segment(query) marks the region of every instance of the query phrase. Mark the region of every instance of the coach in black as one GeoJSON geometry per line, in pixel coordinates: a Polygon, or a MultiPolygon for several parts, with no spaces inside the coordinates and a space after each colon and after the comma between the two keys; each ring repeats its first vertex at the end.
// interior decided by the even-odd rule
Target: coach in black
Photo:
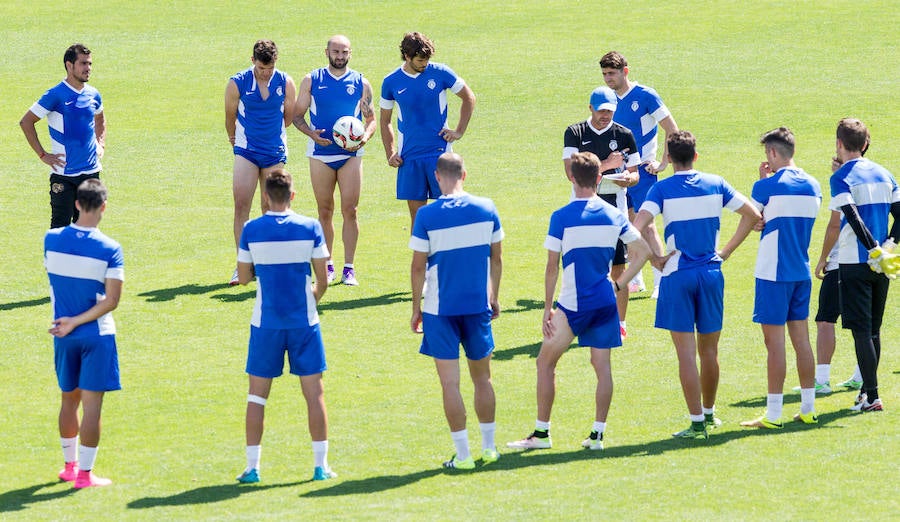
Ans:
{"type": "MultiPolygon", "coordinates": [[[[617,99],[615,92],[607,86],[596,88],[590,95],[591,118],[569,126],[564,133],[563,160],[567,177],[572,181],[571,164],[571,156],[578,152],[591,152],[601,160],[601,176],[597,188],[597,193],[603,200],[619,209],[630,221],[627,187],[634,186],[639,180],[638,167],[641,160],[633,134],[629,129],[613,121],[613,116],[616,109],[617,99]]],[[[625,245],[619,240],[610,275],[615,281],[624,272],[627,261],[625,245]]],[[[626,288],[616,293],[622,338],[626,337],[626,327],[625,318],[628,301],[628,292],[626,288]]]]}

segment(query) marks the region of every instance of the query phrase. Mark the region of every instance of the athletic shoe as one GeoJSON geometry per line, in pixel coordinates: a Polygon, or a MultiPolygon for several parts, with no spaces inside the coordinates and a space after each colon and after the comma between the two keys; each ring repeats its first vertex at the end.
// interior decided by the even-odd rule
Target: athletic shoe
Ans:
{"type": "Polygon", "coordinates": [[[235,269],[229,283],[230,286],[235,286],[239,284],[238,272],[237,269],[235,269]]]}
{"type": "Polygon", "coordinates": [[[255,469],[246,470],[240,475],[236,479],[238,482],[247,484],[248,483],[256,483],[260,481],[258,470],[254,468],[255,469]]]}
{"type": "Polygon", "coordinates": [[[854,390],[860,390],[862,386],[862,381],[858,381],[851,378],[847,380],[837,384],[836,386],[854,390]]]}
{"type": "Polygon", "coordinates": [[[696,429],[693,424],[686,429],[676,433],[673,433],[672,436],[676,438],[695,439],[708,439],[708,433],[705,427],[701,429],[696,429]]]}
{"type": "Polygon", "coordinates": [[[499,452],[496,449],[488,448],[483,449],[482,458],[483,465],[491,464],[499,460],[500,456],[499,452]]]}
{"type": "Polygon", "coordinates": [[[883,405],[881,399],[876,399],[870,403],[866,397],[860,402],[859,402],[849,409],[855,411],[864,412],[868,412],[883,411],[883,405]]]}
{"type": "Polygon", "coordinates": [[[466,460],[458,460],[455,454],[450,460],[444,462],[443,465],[444,468],[453,469],[470,470],[475,468],[475,463],[473,457],[470,455],[466,460]]]}
{"type": "Polygon", "coordinates": [[[314,469],[314,473],[312,479],[314,481],[321,481],[336,478],[337,474],[329,468],[322,467],[317,465],[314,469]]]}
{"type": "Polygon", "coordinates": [[[793,416],[794,421],[802,422],[805,424],[818,424],[818,419],[816,413],[813,411],[805,414],[803,413],[798,413],[793,416]]]}
{"type": "Polygon", "coordinates": [[[592,431],[586,439],[582,443],[582,447],[587,449],[594,450],[603,450],[603,434],[596,431],[592,431]]]}
{"type": "MultiPolygon", "coordinates": [[[[815,383],[815,395],[826,395],[831,394],[833,390],[830,386],[830,382],[826,381],[825,383],[815,383]]],[[[799,385],[792,388],[793,391],[798,392],[802,389],[799,385]]]]}
{"type": "Polygon", "coordinates": [[[328,264],[327,267],[327,284],[330,284],[335,280],[336,276],[334,266],[333,264],[328,264]]]}
{"type": "Polygon", "coordinates": [[[849,410],[856,411],[860,411],[863,403],[867,402],[867,394],[864,392],[860,392],[857,396],[854,401],[854,405],[849,410]]]}
{"type": "Polygon", "coordinates": [[[704,414],[705,418],[705,424],[707,429],[714,429],[720,427],[722,424],[722,420],[714,416],[714,414],[704,414]]]}
{"type": "Polygon", "coordinates": [[[92,471],[79,470],[73,486],[76,489],[99,486],[109,486],[112,482],[110,479],[98,477],[93,474],[92,471]]]}
{"type": "Polygon", "coordinates": [[[358,286],[358,282],[355,276],[355,273],[353,268],[344,267],[342,273],[342,284],[350,286],[358,286]]]}
{"type": "Polygon", "coordinates": [[[740,423],[741,426],[746,427],[750,427],[770,429],[783,429],[783,423],[779,422],[772,422],[764,416],[762,416],[757,419],[748,421],[744,421],[740,423]]]}
{"type": "Polygon", "coordinates": [[[548,433],[536,431],[524,439],[507,443],[507,447],[518,449],[548,449],[552,447],[552,441],[548,433]],[[539,432],[543,436],[539,436],[539,432]]]}
{"type": "Polygon", "coordinates": [[[75,481],[78,473],[78,469],[77,462],[72,462],[66,462],[64,469],[59,472],[58,476],[60,480],[67,482],[75,481]]]}

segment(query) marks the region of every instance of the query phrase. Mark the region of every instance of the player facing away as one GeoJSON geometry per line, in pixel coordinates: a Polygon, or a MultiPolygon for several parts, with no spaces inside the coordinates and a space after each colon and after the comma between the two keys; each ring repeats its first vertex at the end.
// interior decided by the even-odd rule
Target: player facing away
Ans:
{"type": "Polygon", "coordinates": [[[470,87],[445,64],[429,62],[436,49],[428,37],[418,32],[404,34],[400,47],[403,64],[385,77],[381,89],[379,126],[387,160],[390,166],[398,168],[396,190],[397,199],[407,201],[410,216],[411,230],[418,208],[441,195],[440,188],[434,175],[437,159],[442,153],[452,151],[452,143],[462,138],[467,128],[475,106],[476,98],[470,87]],[[448,112],[447,89],[461,99],[459,118],[454,130],[447,126],[448,112]],[[392,114],[397,107],[397,139],[392,128],[392,114]]]}
{"type": "Polygon", "coordinates": [[[97,89],[87,84],[92,71],[92,52],[82,44],[75,43],[64,52],[65,79],[47,91],[25,114],[19,123],[27,141],[42,162],[51,168],[50,179],[51,228],[63,227],[78,219],[78,210],[75,203],[77,189],[84,180],[99,177],[102,168],[100,161],[105,151],[106,124],[101,97],[97,89]],[[39,139],[35,125],[43,117],[47,118],[51,144],[51,152],[46,152],[39,139]]]}
{"type": "MultiPolygon", "coordinates": [[[[654,251],[653,263],[662,271],[659,298],[657,302],[655,327],[669,330],[677,354],[682,391],[690,414],[691,426],[672,435],[681,438],[708,438],[707,427],[714,427],[722,422],[714,416],[719,374],[717,354],[724,313],[724,278],[720,268],[762,217],[743,195],[733,189],[722,177],[697,171],[692,167],[697,158],[695,137],[689,132],[681,130],[671,134],[667,140],[667,154],[675,172],[672,177],[657,182],[649,191],[646,199],[635,219],[635,226],[645,232],[650,222],[659,214],[663,215],[665,241],[669,253],[663,258],[660,251],[654,251]],[[722,208],[737,212],[742,217],[734,234],[720,251],[716,249],[722,208]],[[699,374],[696,361],[699,353],[700,363],[699,374]]],[[[651,250],[659,248],[651,243],[651,250]]]]}
{"type": "Polygon", "coordinates": [[[48,332],[54,336],[55,367],[59,386],[62,392],[59,416],[59,429],[65,464],[59,475],[60,480],[74,481],[75,488],[110,485],[111,481],[93,474],[101,430],[101,408],[105,392],[121,389],[115,336],[116,328],[111,313],[119,304],[124,278],[123,253],[119,244],[99,231],[97,227],[106,208],[107,190],[99,179],[87,179],[77,188],[75,203],[79,213],[75,224],[49,230],[44,239],[44,262],[49,278],[54,321],[48,332]],[[78,416],[79,405],[82,409],[80,426],[78,416]]]}
{"type": "MultiPolygon", "coordinates": [[[[592,152],[601,162],[601,171],[603,175],[596,187],[596,193],[602,199],[620,210],[624,215],[628,216],[627,187],[632,186],[638,181],[637,169],[640,159],[632,132],[623,126],[613,121],[617,107],[616,94],[609,87],[599,87],[591,93],[589,100],[590,118],[569,126],[564,133],[563,161],[567,177],[574,185],[574,180],[570,168],[571,156],[578,152],[592,152]]],[[[615,280],[625,271],[627,260],[627,252],[624,242],[618,241],[613,261],[610,276],[615,280]]],[[[627,285],[616,296],[622,337],[626,336],[626,317],[628,302],[628,290],[627,285]]]]}
{"type": "MultiPolygon", "coordinates": [[[[282,168],[287,160],[286,128],[292,124],[296,92],[296,87],[292,77],[275,68],[279,53],[276,44],[270,40],[259,40],[254,45],[251,60],[252,66],[232,76],[227,83],[225,94],[225,129],[234,154],[233,177],[234,218],[233,223],[234,241],[237,249],[244,224],[248,221],[257,183],[262,191],[266,176],[275,169],[282,168]]],[[[265,198],[260,197],[263,215],[268,209],[265,198]]],[[[231,285],[238,285],[237,269],[230,280],[231,285]]]]}
{"type": "Polygon", "coordinates": [[[462,157],[449,151],[438,158],[435,173],[442,195],[435,201],[418,209],[409,245],[414,252],[411,267],[412,303],[411,329],[424,334],[419,353],[432,357],[441,383],[444,411],[456,452],[443,466],[458,469],[473,469],[476,463],[469,448],[466,410],[460,391],[459,348],[461,344],[466,355],[469,373],[474,385],[474,405],[482,437],[482,465],[490,464],[500,459],[495,444],[495,397],[491,376],[490,362],[494,344],[490,322],[499,316],[500,308],[498,297],[502,272],[501,245],[504,234],[495,205],[490,199],[474,196],[464,191],[463,185],[467,175],[462,157]]]}
{"type": "Polygon", "coordinates": [[[281,169],[275,169],[266,178],[263,197],[267,199],[268,212],[244,225],[238,252],[238,272],[240,284],[248,284],[254,277],[258,280],[256,300],[252,315],[246,370],[249,376],[249,390],[246,414],[246,444],[247,466],[237,480],[242,483],[259,482],[259,467],[265,407],[273,379],[282,374],[286,353],[291,374],[299,376],[301,388],[308,409],[308,426],[311,437],[314,460],[313,480],[324,480],[337,476],[328,465],[327,418],[321,374],[327,369],[316,304],[327,290],[326,263],[328,255],[319,221],[293,213],[290,206],[294,193],[291,175],[281,169]],[[310,283],[314,273],[315,284],[310,283]]]}
{"type": "MultiPolygon", "coordinates": [[[[665,171],[668,165],[667,151],[664,145],[661,162],[657,160],[657,139],[658,129],[662,127],[666,138],[679,129],[669,110],[655,90],[630,80],[628,62],[622,54],[616,51],[612,51],[605,54],[599,61],[604,82],[615,91],[618,99],[618,107],[613,120],[631,130],[635,137],[641,162],[638,169],[639,181],[627,190],[635,208],[640,209],[651,186],[656,183],[659,173],[665,171]]],[[[647,237],[658,244],[660,252],[663,248],[653,221],[648,225],[649,231],[647,237]]],[[[662,273],[653,267],[654,283],[652,296],[658,297],[658,284],[662,273]]],[[[643,287],[643,280],[639,272],[637,288],[643,287]]]]}
{"type": "Polygon", "coordinates": [[[786,368],[785,325],[794,349],[800,384],[801,400],[800,412],[793,419],[806,424],[816,424],[818,420],[815,411],[815,363],[809,339],[808,325],[809,307],[812,285],[808,252],[813,227],[822,199],[819,182],[794,164],[795,137],[788,128],[780,127],[764,134],[760,141],[764,147],[766,159],[759,167],[759,180],[752,187],[751,202],[762,214],[763,219],[756,227],[761,233],[755,272],[755,298],[753,321],[761,325],[767,352],[768,395],[766,413],[758,419],[742,422],[745,427],[782,428],[783,390],[786,368]]]}
{"type": "Polygon", "coordinates": [[[537,418],[533,433],[524,439],[508,443],[507,447],[523,449],[551,448],[550,417],[556,391],[555,370],[558,361],[577,335],[580,346],[589,347],[591,363],[597,376],[595,399],[595,421],[582,446],[592,450],[602,450],[604,433],[613,390],[610,360],[611,348],[622,345],[615,294],[623,292],[631,278],[642,268],[650,253],[649,247],[625,215],[596,194],[597,182],[601,172],[601,161],[591,152],[576,152],[569,157],[575,197],[570,203],[552,214],[545,244],[548,254],[545,276],[545,300],[542,324],[543,340],[537,360],[537,418]],[[611,280],[610,268],[619,241],[626,242],[631,263],[629,268],[611,280]],[[559,275],[560,261],[563,267],[562,286],[554,310],[553,300],[559,275]]]}
{"type": "MultiPolygon", "coordinates": [[[[329,252],[333,252],[334,234],[334,193],[336,184],[340,191],[344,261],[341,283],[353,286],[358,284],[353,263],[359,235],[357,208],[361,192],[363,147],[371,138],[376,129],[372,87],[362,74],[348,67],[352,52],[349,39],[342,35],[334,35],[327,43],[325,52],[329,65],[310,72],[299,84],[293,124],[309,138],[308,152],[311,182],[318,209],[318,218],[323,228],[329,252]],[[365,123],[365,132],[359,145],[350,149],[345,149],[333,142],[331,131],[336,121],[343,116],[362,118],[365,123]],[[309,123],[305,118],[309,112],[309,123]]],[[[327,277],[330,284],[336,278],[333,260],[329,258],[327,265],[327,277]]]]}
{"type": "MultiPolygon", "coordinates": [[[[897,276],[885,262],[900,238],[900,190],[893,175],[883,167],[862,156],[869,142],[869,132],[864,123],[857,119],[845,118],[839,122],[836,133],[836,159],[841,165],[830,178],[831,200],[829,208],[840,217],[840,233],[837,239],[840,282],[842,328],[851,330],[862,379],[862,386],[852,410],[865,412],[882,410],[883,406],[878,391],[877,371],[881,352],[880,330],[884,314],[889,286],[889,275],[897,276]],[[889,228],[889,216],[893,216],[893,225],[889,228]]],[[[832,249],[835,239],[833,234],[825,236],[823,251],[832,249]]]]}

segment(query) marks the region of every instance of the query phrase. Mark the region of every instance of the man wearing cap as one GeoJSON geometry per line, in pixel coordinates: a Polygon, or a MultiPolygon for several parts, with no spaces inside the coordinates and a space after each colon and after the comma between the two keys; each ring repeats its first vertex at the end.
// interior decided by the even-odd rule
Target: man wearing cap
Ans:
{"type": "MultiPolygon", "coordinates": [[[[637,170],[641,160],[632,131],[612,120],[617,106],[617,97],[613,90],[605,86],[596,88],[590,95],[589,104],[592,117],[568,127],[564,134],[563,160],[566,174],[570,182],[574,180],[571,170],[571,157],[576,152],[591,152],[601,160],[602,179],[597,187],[597,193],[600,198],[619,209],[623,214],[628,215],[627,194],[626,187],[634,186],[639,180],[637,170]]],[[[625,246],[620,240],[617,245],[612,267],[609,276],[616,281],[625,270],[627,258],[625,246]]],[[[616,295],[621,335],[626,336],[625,316],[628,302],[628,291],[626,287],[616,295]]]]}

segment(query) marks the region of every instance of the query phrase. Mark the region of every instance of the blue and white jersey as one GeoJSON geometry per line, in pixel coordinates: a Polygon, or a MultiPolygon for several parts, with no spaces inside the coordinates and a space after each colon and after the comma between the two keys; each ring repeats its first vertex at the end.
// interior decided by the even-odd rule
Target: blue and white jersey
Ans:
{"type": "Polygon", "coordinates": [[[616,304],[616,298],[608,275],[614,258],[617,242],[620,238],[626,245],[640,238],[640,234],[628,221],[627,217],[617,209],[595,195],[587,199],[576,199],[552,214],[544,245],[547,250],[561,253],[562,273],[562,285],[557,301],[559,305],[570,311],[589,311],[616,304]]]}
{"type": "Polygon", "coordinates": [[[269,212],[246,223],[241,236],[237,262],[253,264],[257,282],[256,299],[251,319],[251,326],[269,329],[296,329],[318,324],[319,320],[311,285],[312,279],[311,260],[329,256],[322,228],[318,221],[289,211],[283,212],[269,212]]]}
{"type": "Polygon", "coordinates": [[[621,97],[617,96],[618,101],[616,110],[613,117],[613,121],[622,125],[632,131],[640,154],[641,162],[655,161],[657,152],[657,140],[658,122],[670,116],[670,112],[654,89],[640,85],[634,84],[625,95],[621,97]]]}
{"type": "MultiPolygon", "coordinates": [[[[360,103],[363,93],[363,76],[359,72],[349,69],[339,78],[333,76],[327,66],[310,72],[311,81],[310,88],[311,99],[309,108],[310,126],[314,129],[325,129],[321,136],[332,139],[332,130],[336,121],[343,116],[351,116],[361,119],[360,103]]],[[[351,153],[334,143],[324,147],[317,144],[310,137],[306,155],[315,158],[327,163],[362,154],[362,150],[351,153]]]]}
{"type": "Polygon", "coordinates": [[[240,96],[237,112],[234,147],[270,155],[278,155],[287,151],[286,131],[284,123],[284,102],[286,94],[287,75],[283,72],[275,69],[268,85],[268,98],[263,99],[253,71],[253,66],[232,76],[231,80],[235,82],[240,96]]]}
{"type": "Polygon", "coordinates": [[[449,144],[439,133],[447,126],[448,104],[446,89],[456,94],[465,87],[465,82],[444,64],[429,62],[424,72],[413,75],[405,72],[401,66],[385,77],[381,89],[380,109],[397,109],[398,151],[400,156],[405,160],[437,156],[452,149],[449,144]]]}
{"type": "Polygon", "coordinates": [[[433,202],[418,210],[409,244],[412,250],[428,254],[423,312],[434,315],[449,316],[475,314],[489,310],[490,264],[491,246],[503,240],[504,234],[495,205],[491,200],[464,193],[460,195],[443,195],[433,202]]]}
{"type": "Polygon", "coordinates": [[[690,170],[675,172],[672,177],[659,181],[648,191],[647,198],[641,208],[654,216],[662,214],[664,221],[664,233],[667,250],[674,253],[665,266],[663,272],[664,276],[681,269],[694,268],[723,261],[717,252],[721,212],[724,207],[734,212],[748,202],[745,196],[736,191],[720,176],[690,170]]]}
{"type": "MultiPolygon", "coordinates": [[[[106,297],[105,290],[106,279],[124,280],[124,265],[122,249],[118,243],[95,228],[86,228],[73,224],[68,226],[49,230],[44,238],[44,264],[49,277],[51,305],[54,319],[62,317],[74,317],[90,309],[106,297]]],[[[98,319],[78,326],[67,337],[74,338],[104,335],[113,335],[117,332],[111,313],[106,313],[98,319]]]]}
{"type": "MultiPolygon", "coordinates": [[[[894,176],[883,167],[865,158],[860,158],[844,163],[830,178],[831,195],[830,210],[839,211],[841,207],[850,204],[855,204],[862,220],[871,233],[875,241],[881,244],[887,239],[889,231],[888,222],[891,204],[900,201],[900,190],[894,176]]],[[[859,240],[842,213],[841,218],[841,229],[838,242],[838,263],[843,264],[867,263],[868,255],[867,250],[859,240]]]]}
{"type": "Polygon", "coordinates": [[[784,167],[771,176],[754,183],[751,194],[751,202],[762,214],[766,224],[761,234],[755,273],[756,278],[770,281],[785,282],[811,280],[808,251],[813,227],[822,199],[820,183],[801,169],[794,167],[784,167]]]}
{"type": "Polygon", "coordinates": [[[64,155],[65,167],[53,167],[53,173],[68,176],[75,176],[95,173],[101,171],[101,165],[97,150],[98,144],[95,132],[95,116],[103,111],[101,96],[95,88],[86,83],[80,91],[63,81],[47,91],[29,110],[39,118],[47,118],[51,144],[51,153],[64,155]]]}

